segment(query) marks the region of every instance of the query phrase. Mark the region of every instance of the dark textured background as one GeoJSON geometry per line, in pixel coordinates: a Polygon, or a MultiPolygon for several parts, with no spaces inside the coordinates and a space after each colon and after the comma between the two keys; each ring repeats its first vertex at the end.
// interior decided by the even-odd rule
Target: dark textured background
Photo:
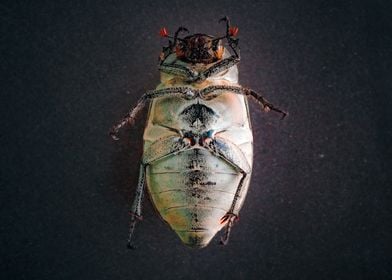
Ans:
{"type": "Polygon", "coordinates": [[[1,145],[2,151],[1,180],[1,279],[311,279],[391,279],[391,213],[388,206],[391,196],[391,83],[392,11],[390,1],[175,1],[133,3],[129,1],[27,1],[0,5],[1,17],[2,122],[1,145]],[[127,209],[135,188],[142,145],[143,115],[135,128],[125,130],[120,141],[114,144],[107,135],[108,128],[120,118],[144,91],[155,87],[159,78],[156,65],[162,41],[157,35],[159,28],[164,25],[172,32],[181,24],[192,31],[221,35],[225,28],[216,21],[227,14],[239,28],[241,52],[240,79],[242,84],[260,91],[272,102],[291,112],[289,118],[281,122],[275,113],[260,113],[256,105],[251,105],[255,139],[255,161],[251,187],[238,224],[234,228],[230,245],[223,248],[217,245],[217,237],[206,249],[192,250],[184,247],[176,236],[156,215],[149,201],[145,202],[144,222],[137,227],[138,251],[126,250],[128,223],[127,209]]]}

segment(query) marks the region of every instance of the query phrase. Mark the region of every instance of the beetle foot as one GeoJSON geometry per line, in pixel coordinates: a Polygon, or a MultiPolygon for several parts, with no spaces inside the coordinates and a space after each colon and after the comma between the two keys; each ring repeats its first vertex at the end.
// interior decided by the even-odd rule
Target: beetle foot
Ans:
{"type": "Polygon", "coordinates": [[[119,138],[117,135],[117,131],[114,131],[116,130],[112,128],[109,132],[109,134],[112,138],[112,139],[116,141],[120,139],[119,138]]]}
{"type": "Polygon", "coordinates": [[[233,213],[226,213],[221,219],[221,224],[227,222],[226,227],[226,229],[224,235],[221,237],[220,242],[221,245],[227,245],[229,240],[231,229],[235,221],[239,220],[238,215],[237,215],[233,213]]]}
{"type": "Polygon", "coordinates": [[[220,238],[220,240],[219,244],[224,246],[228,244],[229,238],[227,238],[223,236],[220,238]]]}
{"type": "Polygon", "coordinates": [[[141,220],[143,220],[143,216],[137,214],[131,211],[129,211],[129,214],[133,220],[143,221],[141,220]]]}
{"type": "Polygon", "coordinates": [[[280,113],[282,115],[281,119],[284,119],[288,114],[288,113],[284,111],[279,108],[275,107],[273,104],[269,103],[264,103],[266,104],[262,104],[262,109],[263,107],[264,112],[268,112],[273,111],[280,113]]]}
{"type": "Polygon", "coordinates": [[[133,242],[133,239],[135,227],[138,221],[140,221],[144,218],[140,215],[138,215],[131,211],[129,211],[129,214],[131,217],[129,232],[129,234],[127,246],[130,249],[136,249],[136,247],[133,242]]]}
{"type": "Polygon", "coordinates": [[[238,215],[237,215],[233,213],[227,213],[220,219],[220,223],[222,224],[226,222],[230,222],[233,223],[234,221],[238,221],[239,219],[238,215]]]}

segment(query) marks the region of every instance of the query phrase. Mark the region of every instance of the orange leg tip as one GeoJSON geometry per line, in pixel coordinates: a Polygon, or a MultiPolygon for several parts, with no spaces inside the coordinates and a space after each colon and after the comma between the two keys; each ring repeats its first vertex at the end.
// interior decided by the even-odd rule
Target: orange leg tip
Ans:
{"type": "Polygon", "coordinates": [[[224,50],[223,46],[219,46],[217,50],[216,49],[215,54],[216,58],[220,60],[221,59],[222,59],[224,51],[224,50]]]}

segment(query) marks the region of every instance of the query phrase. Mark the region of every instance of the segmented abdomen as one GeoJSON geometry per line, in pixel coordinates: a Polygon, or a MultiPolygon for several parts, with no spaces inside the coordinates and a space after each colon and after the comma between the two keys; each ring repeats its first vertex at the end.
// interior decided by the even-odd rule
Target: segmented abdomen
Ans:
{"type": "MultiPolygon", "coordinates": [[[[161,216],[181,238],[184,243],[192,247],[202,247],[208,244],[213,237],[224,225],[220,223],[220,219],[229,211],[240,180],[242,175],[224,160],[215,156],[208,151],[202,148],[195,148],[190,150],[182,152],[176,155],[170,156],[153,163],[147,167],[147,185],[154,204],[161,216]]],[[[248,181],[244,183],[248,185],[248,181]]],[[[246,190],[248,186],[244,186],[246,190]]]]}

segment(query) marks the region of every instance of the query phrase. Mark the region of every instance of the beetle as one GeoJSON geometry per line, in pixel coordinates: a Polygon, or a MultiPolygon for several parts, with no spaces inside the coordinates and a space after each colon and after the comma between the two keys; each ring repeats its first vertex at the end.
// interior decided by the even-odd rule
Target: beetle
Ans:
{"type": "Polygon", "coordinates": [[[119,130],[127,124],[134,124],[136,116],[146,104],[150,102],[148,116],[143,138],[144,144],[138,183],[134,200],[130,211],[131,215],[128,246],[133,247],[133,236],[136,223],[142,219],[142,205],[145,183],[154,206],[161,216],[177,234],[185,245],[195,248],[201,248],[207,246],[216,233],[225,227],[225,231],[221,238],[221,244],[227,244],[232,227],[243,204],[249,186],[253,159],[253,140],[247,98],[252,97],[266,112],[271,110],[281,113],[283,118],[288,114],[276,107],[254,90],[241,86],[238,82],[238,70],[237,65],[240,61],[240,51],[238,45],[238,27],[231,26],[229,18],[224,16],[219,22],[226,22],[226,35],[218,37],[198,33],[181,38],[180,33],[190,32],[185,28],[180,26],[172,37],[164,27],[160,31],[160,35],[168,39],[168,46],[164,46],[159,59],[160,83],[155,89],[146,92],[124,118],[111,128],[110,134],[116,141],[119,130]]]}

